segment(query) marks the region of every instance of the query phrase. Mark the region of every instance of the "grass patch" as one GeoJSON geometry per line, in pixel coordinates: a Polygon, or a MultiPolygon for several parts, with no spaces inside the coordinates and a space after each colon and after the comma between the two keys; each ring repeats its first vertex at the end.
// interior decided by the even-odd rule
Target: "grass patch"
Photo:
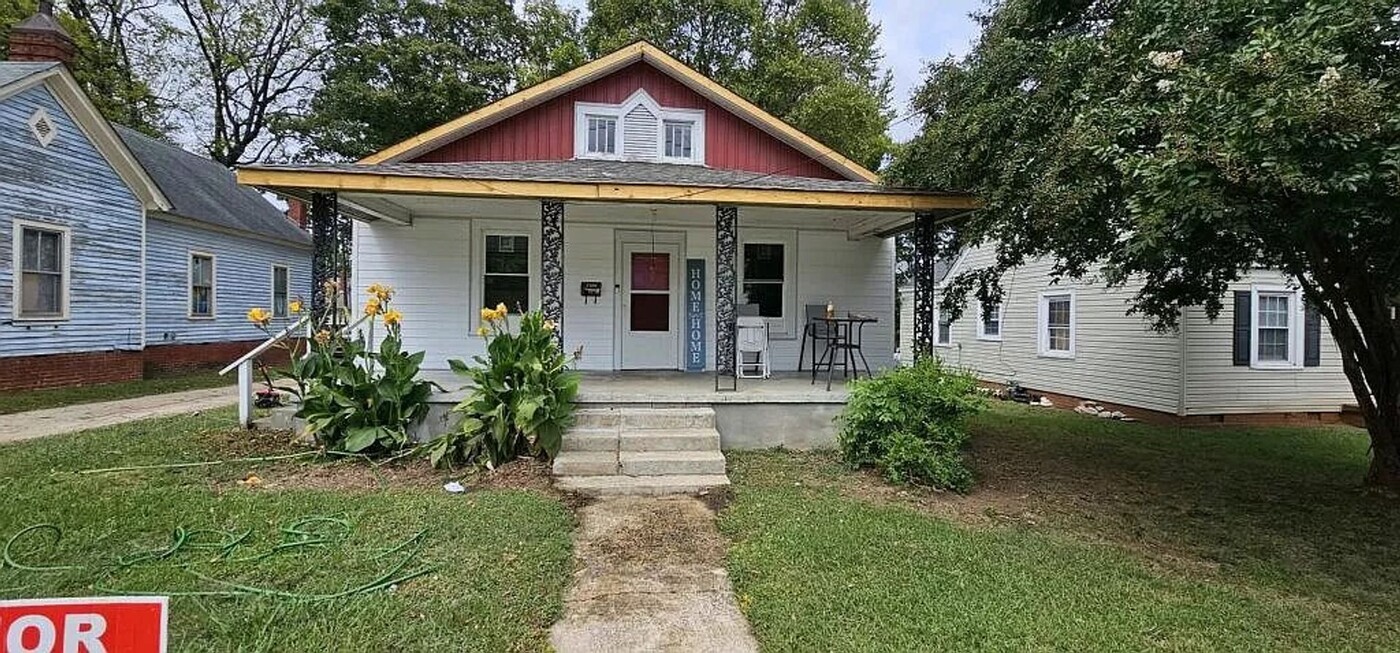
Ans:
{"type": "Polygon", "coordinates": [[[230,376],[218,376],[216,370],[203,370],[191,373],[87,386],[38,389],[0,394],[0,415],[50,408],[139,397],[160,394],[233,385],[236,379],[230,376]]]}
{"type": "MultiPolygon", "coordinates": [[[[545,630],[558,616],[569,569],[571,514],[557,499],[537,491],[482,489],[451,496],[440,489],[441,477],[428,470],[402,485],[385,469],[386,482],[368,491],[326,483],[327,464],[301,461],[87,475],[70,473],[91,468],[195,461],[294,451],[286,442],[227,430],[233,414],[223,409],[202,416],[166,418],[1,447],[0,541],[35,523],[52,523],[64,529],[64,539],[51,547],[43,537],[28,537],[14,548],[16,557],[30,565],[78,565],[81,569],[46,572],[0,569],[0,598],[99,594],[104,591],[172,593],[172,651],[337,651],[352,643],[356,650],[539,650],[546,646],[545,630]],[[403,570],[435,569],[392,590],[308,603],[265,596],[191,596],[184,593],[229,591],[229,583],[300,594],[333,594],[368,583],[411,555],[403,570]],[[222,561],[216,551],[185,549],[167,558],[123,567],[119,562],[137,553],[166,548],[177,528],[249,533],[248,538],[222,561]],[[282,527],[316,514],[342,519],[347,529],[325,522],[314,528],[329,541],[261,557],[289,538],[282,527]],[[426,528],[421,550],[393,549],[426,528]],[[238,482],[251,474],[268,480],[261,487],[238,482]]],[[[365,465],[343,464],[349,475],[363,475],[365,465]]],[[[215,533],[203,533],[201,542],[218,540],[215,533]]]]}
{"type": "Polygon", "coordinates": [[[870,473],[846,471],[833,454],[754,453],[730,456],[735,500],[721,516],[721,528],[733,541],[728,564],[741,601],[765,649],[783,650],[1387,650],[1400,640],[1400,561],[1392,554],[1400,533],[1400,502],[1357,489],[1366,465],[1365,434],[1350,428],[1177,429],[1097,420],[1068,412],[999,405],[975,421],[971,456],[978,483],[969,496],[893,488],[870,473]]]}

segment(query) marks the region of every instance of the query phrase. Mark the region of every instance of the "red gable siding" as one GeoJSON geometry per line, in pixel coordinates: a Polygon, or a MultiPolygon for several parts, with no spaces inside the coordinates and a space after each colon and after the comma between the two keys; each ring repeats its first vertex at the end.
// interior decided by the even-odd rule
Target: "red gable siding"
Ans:
{"type": "Polygon", "coordinates": [[[512,161],[565,160],[573,158],[574,140],[574,103],[579,101],[613,104],[621,104],[639,88],[645,89],[663,108],[703,109],[706,113],[705,152],[708,166],[713,168],[829,179],[844,179],[841,175],[717,105],[685,85],[645,63],[639,62],[526,111],[417,157],[414,162],[512,161]]]}

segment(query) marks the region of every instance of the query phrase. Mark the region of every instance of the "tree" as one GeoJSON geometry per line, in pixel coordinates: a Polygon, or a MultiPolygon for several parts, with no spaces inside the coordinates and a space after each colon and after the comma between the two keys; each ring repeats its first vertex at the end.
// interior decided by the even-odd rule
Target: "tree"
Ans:
{"type": "Polygon", "coordinates": [[[521,22],[524,35],[523,52],[516,70],[517,82],[520,87],[527,87],[556,76],[585,63],[587,59],[577,10],[562,8],[553,0],[526,0],[522,8],[521,22]]]}
{"type": "Polygon", "coordinates": [[[590,16],[583,33],[591,56],[600,56],[639,39],[646,39],[768,111],[843,154],[871,168],[878,168],[893,146],[887,133],[891,118],[891,77],[882,67],[878,43],[879,28],[870,21],[868,0],[669,0],[661,3],[647,0],[590,0],[590,16]]]}
{"type": "Polygon", "coordinates": [[[1228,283],[1259,266],[1292,274],[1308,303],[1318,309],[1332,331],[1372,441],[1368,484],[1400,488],[1400,324],[1393,315],[1400,296],[1400,104],[1395,101],[1400,64],[1400,19],[1391,0],[1324,2],[1305,0],[1002,0],[981,18],[984,33],[968,57],[936,64],[916,101],[927,123],[893,171],[903,183],[974,191],[986,205],[959,226],[965,243],[994,243],[998,253],[995,266],[962,274],[952,282],[941,304],[955,314],[970,293],[995,302],[1000,274],[1037,256],[1052,257],[1056,275],[1073,278],[1096,270],[1111,284],[1142,282],[1133,306],[1162,330],[1176,327],[1182,306],[1200,305],[1217,318],[1228,283]]]}
{"type": "MultiPolygon", "coordinates": [[[[69,12],[59,12],[58,18],[65,31],[73,38],[76,52],[70,70],[103,116],[112,121],[155,135],[162,133],[161,104],[137,68],[132,53],[126,50],[126,39],[114,40],[112,32],[100,30],[99,26],[111,27],[121,34],[142,18],[123,11],[111,12],[112,7],[124,6],[123,0],[103,0],[92,3],[74,0],[68,3],[69,12]]],[[[0,60],[7,57],[8,29],[36,12],[37,0],[0,0],[0,60]]],[[[156,35],[146,33],[147,38],[154,40],[156,35]]]]}
{"type": "Polygon", "coordinates": [[[325,47],[312,11],[312,0],[173,0],[182,20],[175,25],[194,57],[170,63],[186,67],[185,110],[208,136],[206,150],[211,158],[229,167],[266,158],[284,146],[290,134],[289,128],[298,115],[298,105],[307,95],[321,68],[325,47]]]}

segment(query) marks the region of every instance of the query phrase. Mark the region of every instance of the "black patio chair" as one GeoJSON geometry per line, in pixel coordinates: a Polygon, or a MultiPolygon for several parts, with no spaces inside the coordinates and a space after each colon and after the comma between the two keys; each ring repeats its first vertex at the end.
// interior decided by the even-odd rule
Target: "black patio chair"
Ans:
{"type": "Polygon", "coordinates": [[[803,359],[808,347],[807,343],[811,341],[811,361],[815,367],[816,363],[819,359],[817,352],[817,342],[822,340],[828,348],[837,335],[832,324],[821,319],[826,316],[826,306],[821,304],[816,305],[805,305],[805,322],[803,330],[797,371],[802,371],[803,359]]]}

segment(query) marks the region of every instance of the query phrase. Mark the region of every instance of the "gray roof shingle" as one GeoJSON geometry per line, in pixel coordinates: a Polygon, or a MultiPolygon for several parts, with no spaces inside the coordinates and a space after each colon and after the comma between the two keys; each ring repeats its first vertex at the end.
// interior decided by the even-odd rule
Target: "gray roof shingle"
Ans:
{"type": "Polygon", "coordinates": [[[238,184],[232,172],[218,163],[120,125],[113,125],[120,137],[172,205],[170,213],[193,220],[229,229],[257,234],[300,245],[311,244],[310,236],[291,222],[256,190],[238,184]]]}
{"type": "Polygon", "coordinates": [[[533,181],[575,183],[614,183],[652,185],[673,185],[727,188],[883,193],[894,191],[924,194],[928,191],[899,189],[876,183],[788,176],[740,171],[714,169],[700,166],[660,163],[590,160],[558,161],[356,164],[352,163],[252,165],[249,169],[286,170],[317,172],[332,172],[505,181],[533,181]]]}
{"type": "Polygon", "coordinates": [[[0,88],[16,82],[59,65],[55,62],[22,62],[0,61],[0,88]]]}

